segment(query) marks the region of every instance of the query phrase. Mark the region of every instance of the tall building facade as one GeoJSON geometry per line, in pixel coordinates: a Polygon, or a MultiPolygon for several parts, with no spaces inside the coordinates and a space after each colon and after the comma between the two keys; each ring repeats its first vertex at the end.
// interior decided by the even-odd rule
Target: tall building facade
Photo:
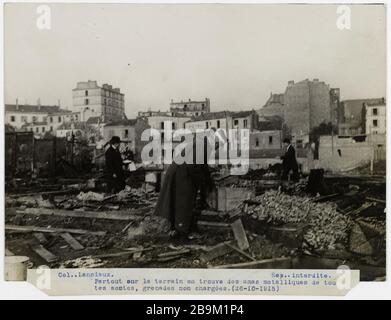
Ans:
{"type": "Polygon", "coordinates": [[[328,123],[330,122],[336,124],[337,122],[337,112],[334,108],[338,108],[339,102],[339,89],[330,89],[327,84],[317,79],[311,80],[306,79],[297,83],[293,81],[289,81],[284,97],[285,108],[284,115],[285,123],[293,136],[307,135],[312,129],[318,126],[323,122],[328,123]]]}
{"type": "Polygon", "coordinates": [[[190,99],[187,101],[173,102],[175,101],[171,100],[170,107],[170,111],[184,114],[186,116],[199,116],[210,112],[210,101],[208,98],[204,98],[206,99],[202,101],[193,101],[190,99]]]}
{"type": "Polygon", "coordinates": [[[378,103],[366,104],[366,128],[365,133],[371,135],[377,135],[386,134],[386,106],[385,99],[378,103]]]}
{"type": "Polygon", "coordinates": [[[79,112],[81,116],[81,121],[86,121],[91,117],[99,116],[105,122],[122,119],[124,115],[124,94],[120,92],[120,88],[113,88],[112,85],[104,84],[102,86],[98,86],[97,81],[88,80],[87,82],[78,82],[76,87],[73,91],[73,110],[79,112]]]}

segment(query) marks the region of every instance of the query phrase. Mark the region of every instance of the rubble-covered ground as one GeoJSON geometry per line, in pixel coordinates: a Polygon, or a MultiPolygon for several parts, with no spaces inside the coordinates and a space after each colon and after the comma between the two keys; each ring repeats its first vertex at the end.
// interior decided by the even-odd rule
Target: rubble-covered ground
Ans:
{"type": "Polygon", "coordinates": [[[329,176],[325,178],[322,194],[310,194],[307,189],[308,179],[303,179],[298,183],[281,185],[275,173],[266,171],[254,171],[241,178],[216,179],[219,188],[246,188],[255,190],[254,196],[240,201],[237,206],[225,212],[206,210],[199,212],[198,232],[187,239],[173,239],[169,237],[167,222],[153,215],[158,194],[146,188],[130,187],[116,195],[105,194],[92,179],[62,179],[27,182],[20,180],[9,182],[6,197],[6,254],[22,255],[30,257],[30,267],[45,265],[55,268],[59,267],[74,268],[112,267],[121,268],[151,267],[162,268],[335,268],[343,263],[361,271],[362,280],[381,280],[385,275],[385,178],[372,176],[329,176]]]}

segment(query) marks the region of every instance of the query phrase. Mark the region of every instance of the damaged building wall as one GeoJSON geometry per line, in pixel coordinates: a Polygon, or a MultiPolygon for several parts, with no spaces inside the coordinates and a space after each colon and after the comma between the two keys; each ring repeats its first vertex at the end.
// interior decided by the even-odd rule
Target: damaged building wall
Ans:
{"type": "Polygon", "coordinates": [[[355,141],[352,137],[346,138],[326,136],[320,136],[319,153],[319,165],[326,170],[334,172],[339,172],[348,171],[368,164],[374,158],[374,148],[367,140],[360,142],[355,141]]]}

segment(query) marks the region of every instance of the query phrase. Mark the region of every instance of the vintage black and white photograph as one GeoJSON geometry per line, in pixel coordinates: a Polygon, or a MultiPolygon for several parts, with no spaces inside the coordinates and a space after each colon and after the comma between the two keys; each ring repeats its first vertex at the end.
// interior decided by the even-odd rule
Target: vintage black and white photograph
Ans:
{"type": "Polygon", "coordinates": [[[24,280],[27,270],[45,266],[51,269],[106,268],[278,269],[336,269],[342,265],[360,271],[360,281],[385,281],[386,277],[386,6],[382,4],[202,4],[6,3],[4,7],[4,59],[5,255],[4,264],[6,281],[24,280]]]}

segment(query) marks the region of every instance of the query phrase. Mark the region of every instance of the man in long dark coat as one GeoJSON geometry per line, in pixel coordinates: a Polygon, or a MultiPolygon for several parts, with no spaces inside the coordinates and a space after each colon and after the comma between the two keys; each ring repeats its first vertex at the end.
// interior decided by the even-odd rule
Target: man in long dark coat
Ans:
{"type": "Polygon", "coordinates": [[[282,159],[283,171],[281,179],[284,180],[288,180],[289,173],[292,171],[293,173],[293,181],[298,181],[299,177],[298,169],[298,165],[296,157],[296,153],[294,148],[288,138],[284,138],[283,142],[286,149],[285,154],[280,158],[282,159]]]}
{"type": "Polygon", "coordinates": [[[110,141],[110,145],[105,153],[106,169],[106,173],[108,181],[108,188],[110,192],[117,193],[125,188],[125,178],[123,168],[123,163],[120,151],[119,150],[120,142],[120,138],[114,135],[110,141]]]}
{"type": "MultiPolygon", "coordinates": [[[[180,164],[175,163],[175,159],[166,172],[155,210],[155,214],[164,218],[170,221],[172,230],[178,235],[186,236],[192,231],[196,229],[196,216],[194,210],[198,191],[201,191],[201,201],[202,205],[206,205],[206,200],[207,192],[212,182],[207,163],[202,163],[198,164],[195,162],[196,158],[196,149],[194,143],[193,148],[193,162],[180,164]]],[[[195,139],[193,142],[196,143],[195,139]]]]}

